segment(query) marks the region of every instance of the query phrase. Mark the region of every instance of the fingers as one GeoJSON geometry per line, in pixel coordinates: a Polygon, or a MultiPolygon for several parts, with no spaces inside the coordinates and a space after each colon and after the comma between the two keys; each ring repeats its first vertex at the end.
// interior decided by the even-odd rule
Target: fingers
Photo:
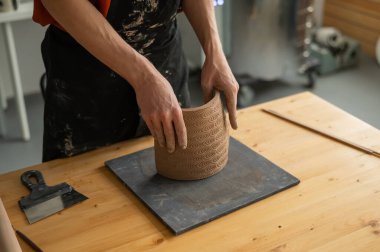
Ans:
{"type": "Polygon", "coordinates": [[[168,116],[164,118],[163,123],[163,128],[165,136],[166,142],[166,147],[169,153],[173,153],[175,150],[175,137],[172,120],[170,120],[172,119],[168,116]]]}
{"type": "Polygon", "coordinates": [[[164,148],[166,146],[165,141],[165,139],[162,127],[161,122],[158,117],[154,117],[156,118],[152,119],[152,124],[155,138],[159,144],[160,146],[164,148]]]}
{"type": "Polygon", "coordinates": [[[226,98],[227,108],[229,116],[229,120],[232,128],[236,130],[238,128],[237,123],[237,109],[236,111],[237,103],[237,96],[238,90],[239,88],[237,84],[235,84],[230,89],[225,92],[226,98]]]}
{"type": "Polygon", "coordinates": [[[151,120],[146,120],[147,125],[155,139],[156,139],[160,146],[167,149],[169,153],[175,152],[176,144],[176,139],[177,137],[179,147],[186,150],[187,144],[187,136],[186,127],[183,118],[182,112],[180,108],[173,110],[172,114],[168,113],[160,117],[158,115],[151,120]]]}
{"type": "Polygon", "coordinates": [[[155,137],[156,139],[155,134],[155,133],[153,125],[151,120],[144,120],[150,132],[154,139],[155,137]]]}
{"type": "Polygon", "coordinates": [[[179,108],[176,113],[173,120],[174,125],[178,141],[179,146],[183,149],[186,149],[187,147],[187,132],[183,117],[182,112],[179,108]]]}
{"type": "Polygon", "coordinates": [[[212,85],[210,85],[204,84],[203,86],[202,84],[203,94],[204,103],[206,103],[212,99],[213,93],[213,89],[212,85]]]}

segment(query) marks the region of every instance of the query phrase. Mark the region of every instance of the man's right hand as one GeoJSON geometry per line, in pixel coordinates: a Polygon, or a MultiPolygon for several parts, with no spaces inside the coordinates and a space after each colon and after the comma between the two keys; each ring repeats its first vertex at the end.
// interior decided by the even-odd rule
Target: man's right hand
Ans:
{"type": "Polygon", "coordinates": [[[133,87],[136,93],[138,104],[141,110],[143,117],[153,136],[156,138],[160,145],[166,147],[170,153],[175,150],[175,146],[176,134],[180,148],[186,148],[187,144],[187,135],[181,109],[170,84],[159,72],[148,59],[141,55],[123,40],[97,9],[88,0],[42,0],[42,3],[49,12],[63,27],[68,32],[87,50],[98,59],[127,80],[133,87]]]}
{"type": "Polygon", "coordinates": [[[145,72],[140,80],[138,85],[135,85],[135,90],[138,104],[141,110],[141,114],[154,138],[157,140],[161,147],[166,147],[169,152],[174,152],[176,143],[176,136],[177,136],[179,147],[183,149],[187,148],[187,134],[181,108],[170,84],[156,69],[147,73],[145,72]]]}

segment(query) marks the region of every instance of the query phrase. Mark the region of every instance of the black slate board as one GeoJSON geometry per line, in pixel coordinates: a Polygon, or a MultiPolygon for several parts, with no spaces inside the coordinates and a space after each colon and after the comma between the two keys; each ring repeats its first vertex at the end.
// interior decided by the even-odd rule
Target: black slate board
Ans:
{"type": "Polygon", "coordinates": [[[199,181],[179,181],[168,179],[155,173],[154,149],[150,148],[105,162],[106,166],[142,201],[177,235],[241,208],[275,194],[299,183],[299,180],[233,138],[230,137],[229,160],[225,168],[214,176],[199,181]]]}

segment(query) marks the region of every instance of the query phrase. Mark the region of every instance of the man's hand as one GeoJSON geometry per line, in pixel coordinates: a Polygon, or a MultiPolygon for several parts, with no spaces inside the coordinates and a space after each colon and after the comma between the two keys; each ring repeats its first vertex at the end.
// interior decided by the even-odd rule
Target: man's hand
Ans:
{"type": "Polygon", "coordinates": [[[215,89],[221,91],[225,94],[229,116],[230,123],[233,129],[237,129],[236,111],[237,99],[237,95],[239,88],[239,86],[231,70],[223,53],[221,52],[210,56],[206,56],[205,62],[203,66],[201,77],[201,83],[205,102],[206,102],[212,99],[213,90],[215,89]]]}
{"type": "Polygon", "coordinates": [[[152,134],[162,146],[164,146],[172,153],[175,149],[175,132],[180,146],[185,149],[187,145],[186,127],[183,120],[182,111],[174,94],[170,84],[145,57],[141,55],[123,40],[119,35],[90,1],[84,0],[42,0],[43,5],[65,30],[71,34],[82,46],[98,59],[120,75],[130,83],[136,92],[138,103],[144,119],[152,134]]]}
{"type": "Polygon", "coordinates": [[[236,113],[237,95],[239,87],[237,82],[233,75],[225,57],[223,51],[219,36],[215,17],[213,1],[211,0],[183,0],[182,5],[183,9],[199,40],[206,55],[206,60],[202,70],[201,83],[205,99],[206,102],[211,99],[213,89],[217,89],[225,94],[227,102],[227,110],[228,108],[230,122],[233,129],[237,129],[236,113]]]}
{"type": "Polygon", "coordinates": [[[184,150],[187,146],[187,134],[181,108],[170,84],[157,70],[151,74],[146,75],[135,90],[136,91],[137,101],[144,119],[154,138],[157,140],[161,147],[166,147],[169,152],[174,152],[176,143],[175,141],[177,135],[179,146],[184,150]]]}

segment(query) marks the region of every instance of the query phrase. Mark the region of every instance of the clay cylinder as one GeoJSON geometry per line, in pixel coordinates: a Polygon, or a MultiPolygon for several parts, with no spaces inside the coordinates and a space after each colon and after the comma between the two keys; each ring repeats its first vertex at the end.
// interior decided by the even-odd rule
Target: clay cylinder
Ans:
{"type": "Polygon", "coordinates": [[[161,175],[172,179],[181,180],[193,180],[202,179],[214,175],[223,169],[227,162],[228,158],[228,154],[229,136],[226,118],[218,91],[209,102],[199,107],[193,108],[183,109],[183,116],[187,130],[188,144],[185,150],[181,149],[177,142],[175,151],[171,154],[164,148],[160,147],[155,140],[155,159],[157,172],[161,175]]]}

